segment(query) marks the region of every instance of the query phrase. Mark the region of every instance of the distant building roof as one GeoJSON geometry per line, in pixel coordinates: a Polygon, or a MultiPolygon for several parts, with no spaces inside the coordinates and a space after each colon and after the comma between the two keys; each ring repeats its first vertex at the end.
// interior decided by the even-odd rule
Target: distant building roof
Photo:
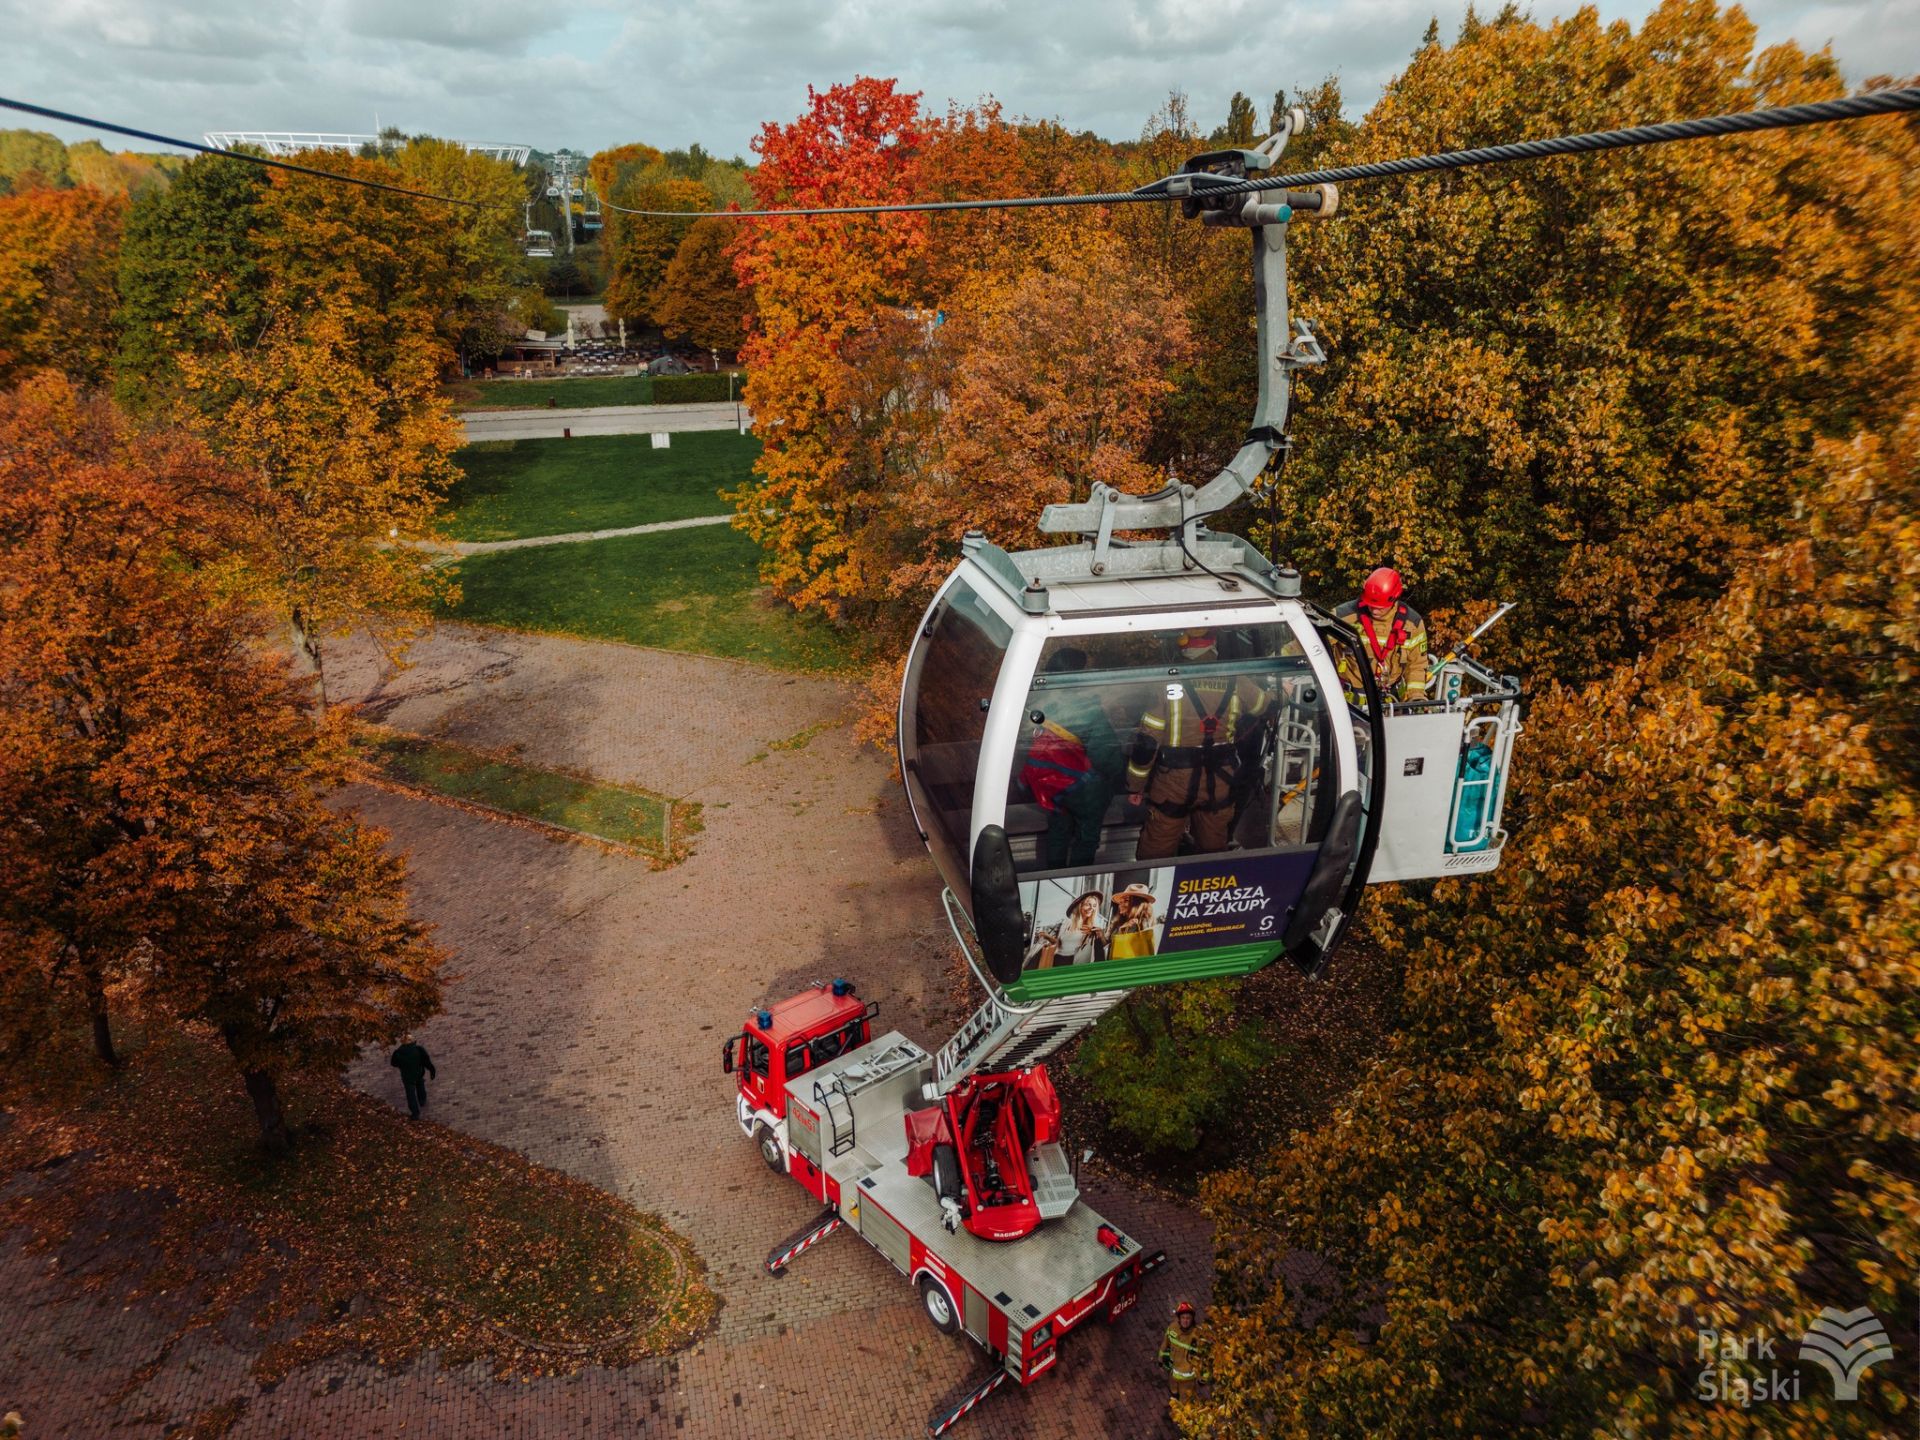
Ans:
{"type": "MultiPolygon", "coordinates": [[[[206,132],[202,138],[207,145],[223,149],[251,146],[277,157],[289,156],[304,150],[326,150],[357,154],[368,145],[378,147],[382,141],[379,135],[331,133],[242,131],[238,132],[206,132]]],[[[530,145],[464,141],[455,141],[467,150],[518,165],[525,165],[531,151],[530,145]]]]}

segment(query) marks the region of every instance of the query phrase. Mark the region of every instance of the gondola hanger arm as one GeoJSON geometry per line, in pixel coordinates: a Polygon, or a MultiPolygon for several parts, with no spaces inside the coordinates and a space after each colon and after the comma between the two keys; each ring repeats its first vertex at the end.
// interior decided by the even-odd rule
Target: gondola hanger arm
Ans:
{"type": "Polygon", "coordinates": [[[1291,136],[1304,128],[1305,115],[1298,107],[1289,112],[1284,125],[1255,149],[1210,152],[1191,158],[1181,172],[1155,184],[1180,200],[1183,213],[1209,226],[1247,229],[1251,234],[1260,390],[1254,416],[1241,449],[1217,475],[1200,487],[1178,481],[1148,495],[1132,496],[1104,484],[1096,484],[1088,501],[1046,506],[1037,525],[1044,534],[1078,534],[1093,540],[1095,574],[1106,568],[1114,531],[1166,530],[1190,546],[1198,539],[1204,518],[1229,508],[1249,493],[1284,444],[1293,371],[1325,362],[1324,349],[1309,323],[1289,319],[1285,241],[1294,215],[1331,216],[1338,202],[1334,187],[1249,193],[1235,188],[1241,180],[1275,165],[1291,136]]]}

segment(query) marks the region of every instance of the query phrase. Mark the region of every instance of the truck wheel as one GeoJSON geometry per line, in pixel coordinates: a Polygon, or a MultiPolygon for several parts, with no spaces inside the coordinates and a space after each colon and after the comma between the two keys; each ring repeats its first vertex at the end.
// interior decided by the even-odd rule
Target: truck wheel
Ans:
{"type": "Polygon", "coordinates": [[[960,1200],[962,1194],[963,1184],[956,1151],[952,1145],[938,1144],[932,1150],[932,1180],[936,1195],[942,1199],[960,1200]]]}
{"type": "Polygon", "coordinates": [[[942,1334],[949,1335],[957,1333],[961,1325],[960,1313],[951,1295],[943,1283],[930,1274],[922,1273],[918,1283],[923,1305],[931,1321],[942,1334]]]}
{"type": "Polygon", "coordinates": [[[768,1167],[777,1174],[785,1174],[788,1168],[785,1154],[775,1134],[769,1127],[762,1123],[755,1128],[755,1140],[768,1167]]]}

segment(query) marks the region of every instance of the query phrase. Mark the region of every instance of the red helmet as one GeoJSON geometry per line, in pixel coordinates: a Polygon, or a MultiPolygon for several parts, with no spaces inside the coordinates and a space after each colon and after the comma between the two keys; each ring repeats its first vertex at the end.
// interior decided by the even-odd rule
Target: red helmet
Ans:
{"type": "Polygon", "coordinates": [[[1195,1306],[1190,1301],[1182,1300],[1177,1304],[1175,1312],[1176,1316],[1192,1316],[1196,1314],[1195,1306]]]}
{"type": "Polygon", "coordinates": [[[1360,603],[1369,609],[1378,610],[1387,608],[1399,599],[1404,589],[1401,576],[1394,568],[1382,566],[1376,569],[1368,576],[1362,588],[1360,603]]]}

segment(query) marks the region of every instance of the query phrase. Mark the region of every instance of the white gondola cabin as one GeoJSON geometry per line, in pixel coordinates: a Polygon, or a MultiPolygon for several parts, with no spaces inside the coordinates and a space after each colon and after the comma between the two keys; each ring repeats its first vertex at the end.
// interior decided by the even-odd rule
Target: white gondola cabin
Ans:
{"type": "Polygon", "coordinates": [[[1202,156],[1170,184],[1206,222],[1248,227],[1253,237],[1261,389],[1255,422],[1241,451],[1214,481],[1133,497],[1097,484],[1087,502],[1047,507],[1038,528],[1081,542],[1009,554],[974,534],[924,617],[906,667],[899,717],[899,762],[919,829],[1003,994],[1015,1002],[1253,971],[1283,955],[1315,972],[1346,930],[1366,884],[1487,871],[1499,863],[1504,784],[1518,721],[1519,685],[1452,654],[1434,671],[1431,699],[1403,706],[1384,703],[1356,633],[1300,594],[1299,578],[1236,536],[1209,534],[1203,521],[1246,496],[1282,452],[1291,370],[1325,358],[1309,326],[1288,338],[1284,236],[1293,212],[1332,214],[1332,189],[1206,199],[1209,189],[1272,163],[1289,130],[1258,151],[1202,156]],[[1115,539],[1158,530],[1164,540],[1115,539]]]}

